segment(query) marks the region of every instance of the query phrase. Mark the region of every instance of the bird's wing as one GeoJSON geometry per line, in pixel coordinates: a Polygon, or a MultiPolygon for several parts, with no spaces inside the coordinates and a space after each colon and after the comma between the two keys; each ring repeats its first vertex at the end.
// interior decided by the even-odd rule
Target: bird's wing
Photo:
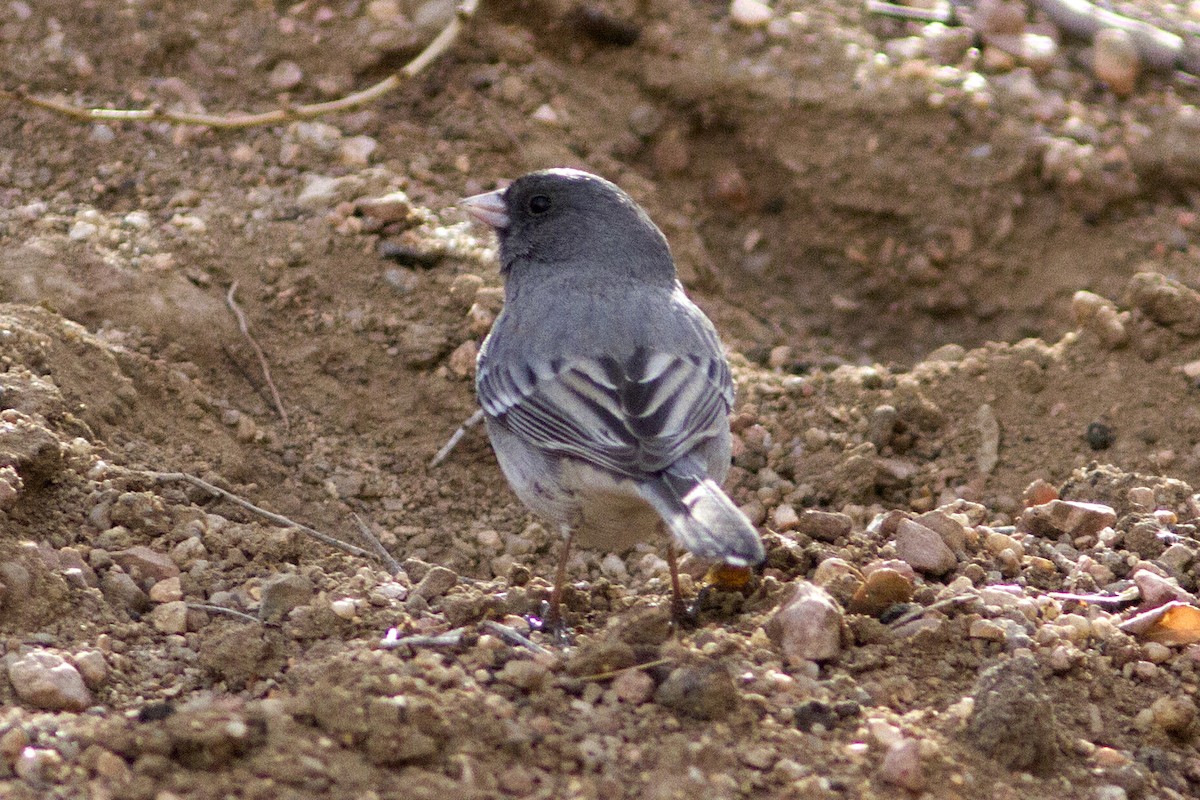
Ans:
{"type": "Polygon", "coordinates": [[[722,435],[733,400],[733,387],[729,369],[717,346],[700,355],[679,355],[640,348],[624,361],[610,356],[576,359],[555,359],[514,364],[482,363],[476,382],[480,401],[487,415],[534,445],[549,452],[582,459],[622,475],[636,477],[666,469],[705,440],[722,435]]]}

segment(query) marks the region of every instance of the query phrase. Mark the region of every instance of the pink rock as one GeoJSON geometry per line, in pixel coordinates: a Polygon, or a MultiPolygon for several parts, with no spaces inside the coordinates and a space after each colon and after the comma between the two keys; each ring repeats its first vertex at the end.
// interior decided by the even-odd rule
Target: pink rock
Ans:
{"type": "Polygon", "coordinates": [[[19,657],[10,663],[8,670],[9,679],[18,696],[27,703],[37,708],[49,710],[82,711],[92,704],[92,696],[78,670],[61,656],[45,650],[36,650],[19,657]]]}
{"type": "Polygon", "coordinates": [[[914,569],[925,574],[939,576],[948,572],[957,565],[957,558],[938,533],[928,527],[912,520],[905,519],[900,521],[896,528],[895,545],[896,555],[914,569]]]}
{"type": "Polygon", "coordinates": [[[1097,534],[1101,530],[1114,524],[1117,518],[1114,509],[1106,505],[1073,501],[1054,500],[1028,508],[1019,520],[1021,528],[1036,535],[1053,536],[1068,534],[1073,538],[1081,536],[1097,534]]]}
{"type": "Polygon", "coordinates": [[[890,747],[884,758],[879,771],[879,776],[882,781],[916,792],[923,791],[927,785],[921,764],[919,742],[911,739],[903,739],[890,747]]]}
{"type": "Polygon", "coordinates": [[[798,583],[792,597],[777,610],[765,627],[767,634],[781,649],[786,659],[792,663],[807,661],[825,661],[835,657],[840,653],[843,618],[842,609],[828,592],[813,584],[806,581],[798,583]]]}

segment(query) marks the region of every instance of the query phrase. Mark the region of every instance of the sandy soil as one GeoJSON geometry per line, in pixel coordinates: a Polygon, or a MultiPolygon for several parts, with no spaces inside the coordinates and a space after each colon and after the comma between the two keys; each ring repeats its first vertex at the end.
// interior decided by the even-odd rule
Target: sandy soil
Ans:
{"type": "MultiPolygon", "coordinates": [[[[1200,222],[1200,114],[1195,91],[1150,74],[1120,100],[1092,77],[1086,48],[1064,43],[1038,71],[910,23],[864,15],[855,4],[780,0],[768,25],[735,26],[724,3],[613,0],[586,13],[563,1],[485,3],[459,43],[419,77],[366,110],[288,126],[223,132],[161,124],[86,124],[9,102],[0,127],[0,795],[16,798],[804,797],[1059,798],[1188,797],[1200,790],[1194,602],[1200,474],[1200,222]],[[501,303],[491,241],[452,204],[535,167],[583,166],[617,181],[642,203],[671,239],[685,284],[725,335],[740,389],[731,495],[763,526],[768,566],[739,587],[686,563],[696,627],[669,629],[662,552],[577,553],[571,565],[569,646],[535,630],[557,542],[511,495],[479,429],[436,469],[428,461],[473,408],[473,352],[501,303]],[[337,550],[164,473],[190,473],[294,520],[358,545],[357,514],[403,568],[337,550]],[[280,419],[252,349],[225,302],[231,286],[267,359],[289,420],[280,419]],[[1136,612],[1174,600],[1185,619],[1138,632],[1117,627],[1136,612]],[[1049,594],[1120,595],[1114,602],[1082,602],[1049,594]]],[[[39,0],[0,8],[2,84],[95,105],[234,111],[332,99],[381,78],[415,55],[447,20],[445,0],[309,3],[39,0]]]]}

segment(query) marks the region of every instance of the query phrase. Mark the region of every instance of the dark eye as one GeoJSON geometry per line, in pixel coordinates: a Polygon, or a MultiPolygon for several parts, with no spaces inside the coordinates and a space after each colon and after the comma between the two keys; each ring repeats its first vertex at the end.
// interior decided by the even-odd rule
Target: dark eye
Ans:
{"type": "Polygon", "coordinates": [[[528,209],[533,214],[540,214],[544,213],[550,209],[552,205],[551,199],[545,195],[534,195],[528,202],[528,209]]]}

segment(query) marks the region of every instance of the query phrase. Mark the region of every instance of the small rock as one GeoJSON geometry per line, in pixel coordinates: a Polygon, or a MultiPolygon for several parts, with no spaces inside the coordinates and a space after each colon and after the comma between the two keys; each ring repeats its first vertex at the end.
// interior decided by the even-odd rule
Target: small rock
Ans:
{"type": "Polygon", "coordinates": [[[1200,294],[1181,283],[1158,273],[1141,271],[1130,280],[1127,291],[1134,305],[1158,324],[1171,328],[1182,335],[1192,337],[1200,335],[1200,294]]]}
{"type": "Polygon", "coordinates": [[[1022,493],[1022,506],[1027,507],[1041,505],[1059,499],[1059,493],[1055,487],[1043,479],[1039,478],[1028,485],[1022,493]]]}
{"type": "Polygon", "coordinates": [[[1055,536],[1066,534],[1072,538],[1096,534],[1106,527],[1113,525],[1116,521],[1116,513],[1111,507],[1101,504],[1059,500],[1054,500],[1044,504],[1028,508],[1022,515],[1019,522],[1021,528],[1028,532],[1044,536],[1055,536]]]}
{"type": "Polygon", "coordinates": [[[188,614],[187,603],[183,601],[171,601],[155,607],[150,613],[149,618],[157,631],[166,634],[181,634],[187,632],[187,618],[188,614]]]}
{"type": "Polygon", "coordinates": [[[528,692],[532,692],[541,688],[550,677],[550,671],[546,665],[538,661],[515,659],[508,661],[505,665],[495,676],[497,680],[528,692]]]}
{"type": "MultiPolygon", "coordinates": [[[[889,608],[899,603],[907,603],[912,599],[914,586],[912,576],[890,567],[880,567],[865,573],[865,580],[852,597],[848,606],[849,612],[864,614],[877,617],[889,608]]],[[[912,567],[900,561],[910,574],[912,567]]]]}
{"type": "Polygon", "coordinates": [[[1083,290],[1076,292],[1072,299],[1072,313],[1077,326],[1095,335],[1106,349],[1115,349],[1127,343],[1129,338],[1122,316],[1113,303],[1099,295],[1083,290]]]}
{"type": "Polygon", "coordinates": [[[1141,62],[1132,36],[1126,31],[1116,28],[1106,27],[1100,29],[1095,35],[1093,45],[1093,71],[1096,77],[1118,96],[1128,96],[1134,91],[1141,68],[1141,62]]]}
{"type": "Polygon", "coordinates": [[[422,597],[426,602],[442,595],[458,583],[458,575],[450,569],[440,566],[435,566],[430,568],[421,580],[412,590],[412,595],[422,597]]]}
{"type": "Polygon", "coordinates": [[[781,649],[786,659],[793,664],[808,661],[825,661],[837,656],[841,649],[843,617],[841,608],[829,593],[815,584],[804,581],[798,583],[790,599],[779,608],[765,626],[766,633],[781,649]]]}
{"type": "Polygon", "coordinates": [[[141,585],[146,586],[168,578],[179,577],[180,573],[179,567],[172,561],[169,555],[154,550],[148,547],[138,545],[112,554],[113,560],[132,578],[141,585]]]}
{"type": "Polygon", "coordinates": [[[60,753],[49,748],[33,747],[25,747],[13,765],[13,770],[19,778],[29,784],[38,785],[53,783],[56,779],[63,765],[63,759],[60,753]]]}
{"type": "Polygon", "coordinates": [[[276,90],[283,91],[291,89],[298,85],[303,79],[303,70],[293,61],[281,61],[274,68],[268,78],[269,85],[276,90]]]}
{"type": "MultiPolygon", "coordinates": [[[[370,198],[360,198],[355,204],[358,211],[363,215],[379,221],[384,224],[405,223],[411,220],[415,213],[414,207],[408,196],[403,191],[396,191],[378,197],[370,198]]],[[[455,294],[452,286],[451,294],[455,294]]],[[[481,285],[483,279],[478,279],[481,285]]],[[[468,276],[458,276],[462,278],[468,276]]]]}
{"type": "Polygon", "coordinates": [[[45,650],[36,650],[16,658],[10,662],[8,669],[9,679],[18,696],[27,703],[37,708],[47,710],[82,711],[92,704],[92,696],[78,670],[59,655],[45,650]]]}
{"type": "Polygon", "coordinates": [[[936,63],[946,65],[957,65],[975,44],[976,32],[970,27],[962,24],[950,27],[940,23],[926,25],[922,32],[925,50],[936,63]]]}
{"type": "Polygon", "coordinates": [[[842,513],[813,510],[807,510],[800,514],[796,529],[799,532],[819,541],[834,542],[844,540],[851,533],[853,525],[852,519],[847,515],[842,513]]]}
{"type": "Polygon", "coordinates": [[[108,667],[103,654],[95,649],[78,653],[73,656],[72,660],[88,688],[94,690],[99,688],[107,682],[108,674],[108,667]]]}
{"type": "Polygon", "coordinates": [[[278,620],[283,618],[294,609],[311,601],[315,592],[314,584],[308,577],[293,573],[287,573],[268,579],[261,587],[261,600],[258,614],[261,619],[268,621],[278,620]]]}
{"type": "Polygon", "coordinates": [[[349,621],[354,619],[358,612],[358,603],[352,598],[341,598],[330,602],[330,609],[335,615],[341,619],[349,621]]]}
{"type": "Polygon", "coordinates": [[[969,637],[1002,642],[1005,638],[1005,631],[1004,627],[995,621],[988,619],[979,619],[974,621],[970,624],[968,633],[969,637]]]}
{"type": "Polygon", "coordinates": [[[378,141],[370,136],[361,135],[347,138],[340,144],[339,158],[342,163],[349,166],[365,166],[369,164],[371,155],[378,149],[378,141]]]}
{"type": "Polygon", "coordinates": [[[643,670],[627,670],[618,674],[613,680],[611,688],[619,701],[633,705],[639,705],[648,701],[654,693],[655,687],[653,678],[643,670]]]}
{"type": "Polygon", "coordinates": [[[732,0],[729,13],[732,20],[737,24],[744,27],[756,27],[764,25],[772,19],[772,10],[770,6],[760,0],[732,0]]]}
{"type": "Polygon", "coordinates": [[[1046,772],[1058,757],[1058,727],[1052,705],[1034,659],[1030,656],[1017,656],[989,668],[982,673],[973,690],[974,704],[966,729],[967,737],[982,751],[1006,768],[1023,771],[1046,772]]]}
{"type": "Polygon", "coordinates": [[[914,792],[920,792],[924,790],[926,782],[920,759],[920,743],[912,739],[904,739],[890,746],[879,769],[879,778],[886,783],[893,784],[914,792]]]}
{"type": "Polygon", "coordinates": [[[799,517],[793,505],[788,504],[783,504],[776,507],[772,513],[772,525],[773,529],[779,532],[794,530],[799,526],[799,517]]]}
{"type": "MultiPolygon", "coordinates": [[[[146,594],[131,577],[118,568],[113,568],[104,573],[100,581],[101,592],[107,601],[115,607],[140,613],[150,607],[150,602],[146,594]]],[[[98,551],[92,550],[93,554],[98,551]]]]}
{"type": "Polygon", "coordinates": [[[155,603],[161,603],[182,600],[181,578],[177,576],[156,582],[150,589],[149,593],[149,599],[155,603]]]}
{"type": "Polygon", "coordinates": [[[656,702],[668,708],[698,719],[715,720],[724,718],[736,708],[738,703],[738,693],[727,667],[719,662],[708,661],[696,664],[685,664],[675,668],[655,693],[656,702]]]}
{"type": "Polygon", "coordinates": [[[450,371],[455,375],[462,378],[466,378],[474,376],[476,368],[478,353],[478,347],[472,338],[461,343],[449,356],[447,360],[447,365],[450,371]]]}
{"type": "Polygon", "coordinates": [[[1166,732],[1173,735],[1183,735],[1191,725],[1196,716],[1197,707],[1192,698],[1186,695],[1175,695],[1173,696],[1161,696],[1154,701],[1150,708],[1153,715],[1154,724],[1166,732]]]}
{"type": "Polygon", "coordinates": [[[1173,601],[1196,602],[1195,596],[1183,589],[1172,579],[1163,577],[1146,569],[1138,569],[1131,578],[1139,590],[1142,600],[1143,609],[1155,608],[1173,601]]]}
{"type": "Polygon", "coordinates": [[[948,572],[957,565],[957,558],[938,533],[923,525],[912,520],[904,519],[897,525],[895,537],[895,548],[897,557],[910,565],[917,571],[938,577],[948,572]]]}

